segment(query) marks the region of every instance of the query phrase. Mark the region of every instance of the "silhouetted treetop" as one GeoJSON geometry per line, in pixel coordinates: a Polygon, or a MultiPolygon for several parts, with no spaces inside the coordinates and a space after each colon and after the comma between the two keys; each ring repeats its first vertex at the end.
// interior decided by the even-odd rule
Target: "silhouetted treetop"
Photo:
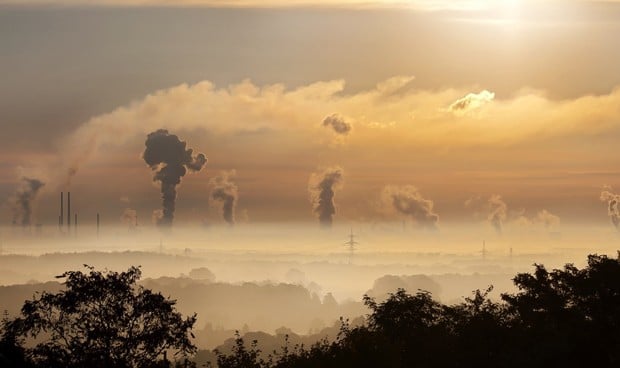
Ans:
{"type": "Polygon", "coordinates": [[[141,277],[140,268],[132,267],[125,272],[100,272],[86,265],[88,272],[69,271],[57,277],[64,279],[65,289],[55,293],[44,292],[38,297],[24,303],[19,317],[6,322],[3,340],[12,340],[23,346],[32,346],[25,349],[25,357],[38,366],[51,367],[153,367],[164,359],[164,354],[169,350],[181,355],[192,354],[196,349],[190,339],[191,331],[196,319],[195,315],[184,318],[174,308],[176,302],[135,284],[141,277]]]}
{"type": "Polygon", "coordinates": [[[344,320],[341,336],[331,343],[323,341],[309,348],[298,347],[279,359],[264,361],[256,350],[242,348],[243,340],[239,338],[231,356],[219,355],[218,362],[236,362],[256,356],[253,365],[235,365],[266,368],[313,367],[335,368],[350,367],[454,367],[620,367],[620,258],[613,259],[606,256],[590,255],[586,266],[582,270],[569,263],[563,269],[548,271],[543,265],[535,265],[534,272],[518,274],[513,281],[520,290],[514,294],[503,294],[500,303],[489,298],[492,287],[482,291],[478,290],[457,305],[445,305],[433,300],[430,293],[422,291],[410,295],[401,288],[381,303],[366,295],[363,302],[371,309],[365,325],[351,329],[344,320]]]}

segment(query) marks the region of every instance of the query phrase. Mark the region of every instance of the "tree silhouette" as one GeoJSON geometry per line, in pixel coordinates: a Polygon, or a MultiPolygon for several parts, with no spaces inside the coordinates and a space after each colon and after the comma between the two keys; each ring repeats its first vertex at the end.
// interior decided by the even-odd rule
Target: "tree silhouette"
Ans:
{"type": "Polygon", "coordinates": [[[196,350],[190,339],[192,328],[196,320],[196,315],[185,318],[175,310],[176,301],[165,298],[160,294],[136,285],[141,275],[140,268],[132,267],[125,272],[100,272],[86,265],[88,272],[70,271],[57,277],[65,279],[64,283],[65,289],[55,294],[44,292],[37,298],[25,302],[21,310],[21,316],[4,322],[2,343],[14,349],[22,349],[27,360],[37,366],[54,367],[120,367],[124,368],[170,366],[165,354],[170,351],[176,356],[187,356],[196,350]]]}
{"type": "Polygon", "coordinates": [[[321,367],[325,368],[364,367],[438,367],[564,367],[620,367],[620,257],[615,259],[597,255],[589,255],[587,267],[580,269],[569,263],[563,269],[548,271],[543,265],[535,265],[534,273],[519,273],[513,280],[520,291],[515,294],[503,294],[500,302],[489,299],[490,287],[485,291],[478,290],[458,305],[445,305],[432,299],[430,293],[421,291],[411,295],[401,288],[380,303],[365,295],[364,300],[370,311],[365,325],[351,329],[344,321],[340,337],[332,342],[322,341],[307,349],[302,346],[284,354],[280,359],[263,361],[258,351],[248,355],[241,338],[237,340],[237,346],[229,357],[219,356],[217,361],[246,362],[235,367],[289,368],[321,367]]]}
{"type": "Polygon", "coordinates": [[[603,255],[589,255],[587,267],[580,269],[569,263],[562,269],[549,271],[542,265],[536,265],[534,274],[521,273],[516,276],[513,280],[520,290],[516,295],[505,294],[501,296],[514,314],[516,323],[515,328],[523,331],[524,338],[537,342],[529,347],[531,355],[549,363],[570,366],[620,366],[620,252],[618,258],[614,259],[603,255]]]}

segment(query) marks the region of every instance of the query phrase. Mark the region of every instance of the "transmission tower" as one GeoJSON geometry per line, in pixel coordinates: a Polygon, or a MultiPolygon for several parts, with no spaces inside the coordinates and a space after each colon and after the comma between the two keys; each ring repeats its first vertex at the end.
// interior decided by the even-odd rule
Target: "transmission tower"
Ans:
{"type": "Polygon", "coordinates": [[[351,227],[351,233],[350,231],[349,239],[344,245],[348,247],[349,251],[349,264],[351,264],[354,254],[356,247],[359,243],[360,242],[355,241],[355,236],[351,227]]]}

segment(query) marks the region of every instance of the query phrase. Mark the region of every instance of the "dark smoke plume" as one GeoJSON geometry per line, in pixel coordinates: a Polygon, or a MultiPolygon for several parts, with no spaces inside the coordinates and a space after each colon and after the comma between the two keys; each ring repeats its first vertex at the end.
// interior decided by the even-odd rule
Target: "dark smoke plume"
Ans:
{"type": "Polygon", "coordinates": [[[313,206],[313,211],[318,217],[321,226],[325,228],[331,228],[333,221],[333,217],[336,212],[336,208],[334,200],[335,190],[339,189],[343,181],[343,170],[339,167],[334,167],[326,169],[322,172],[312,174],[310,178],[309,184],[310,200],[313,206]]]}
{"type": "Polygon", "coordinates": [[[613,193],[611,187],[605,187],[600,196],[600,200],[607,203],[608,215],[612,223],[618,231],[620,228],[620,195],[613,193]]]}
{"type": "Polygon", "coordinates": [[[13,224],[19,224],[23,226],[30,226],[34,220],[33,215],[33,204],[40,190],[45,184],[45,183],[37,179],[23,177],[21,185],[16,192],[14,197],[13,210],[14,213],[13,218],[13,224]]]}
{"type": "Polygon", "coordinates": [[[346,135],[350,132],[352,128],[351,124],[345,121],[344,117],[337,114],[333,114],[323,119],[323,127],[331,127],[337,134],[346,135]]]}
{"type": "Polygon", "coordinates": [[[433,210],[434,204],[432,200],[423,198],[416,187],[408,185],[403,187],[389,186],[385,187],[382,194],[384,204],[400,213],[411,217],[415,222],[421,226],[429,229],[436,230],[439,217],[433,210]]]}
{"type": "Polygon", "coordinates": [[[167,130],[161,129],[148,134],[145,144],[146,148],[143,154],[143,159],[151,169],[155,172],[153,180],[161,182],[162,204],[162,211],[156,222],[158,226],[163,226],[168,227],[172,225],[174,215],[176,198],[177,194],[176,187],[181,182],[181,178],[186,174],[188,170],[195,172],[199,171],[203,168],[207,161],[205,155],[201,153],[193,155],[193,149],[186,149],[186,142],[180,140],[176,135],[171,135],[167,130]]]}
{"type": "Polygon", "coordinates": [[[230,171],[224,171],[219,175],[210,180],[210,184],[213,185],[213,189],[211,193],[211,198],[222,203],[222,215],[224,219],[228,224],[233,225],[235,222],[235,213],[238,196],[238,190],[236,184],[229,179],[237,173],[233,170],[230,171]]]}

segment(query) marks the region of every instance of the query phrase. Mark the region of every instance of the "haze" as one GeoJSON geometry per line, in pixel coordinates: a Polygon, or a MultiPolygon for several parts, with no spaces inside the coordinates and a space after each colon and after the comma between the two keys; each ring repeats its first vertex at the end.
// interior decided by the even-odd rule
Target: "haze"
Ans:
{"type": "Polygon", "coordinates": [[[365,293],[381,297],[401,286],[428,290],[445,303],[461,300],[469,291],[495,284],[494,297],[512,288],[511,278],[541,262],[550,268],[573,262],[582,266],[588,253],[616,254],[620,237],[620,157],[616,153],[620,133],[620,25],[619,1],[252,1],[162,1],[0,0],[0,125],[0,285],[0,308],[15,313],[32,291],[59,287],[48,283],[64,271],[88,265],[115,270],[141,264],[146,284],[178,298],[182,313],[199,312],[200,348],[214,348],[241,327],[273,333],[282,325],[307,336],[331,326],[341,316],[355,318],[367,313],[360,301],[365,293]],[[281,311],[276,303],[307,305],[302,317],[281,311]],[[264,303],[255,311],[241,308],[239,301],[264,303]]]}

